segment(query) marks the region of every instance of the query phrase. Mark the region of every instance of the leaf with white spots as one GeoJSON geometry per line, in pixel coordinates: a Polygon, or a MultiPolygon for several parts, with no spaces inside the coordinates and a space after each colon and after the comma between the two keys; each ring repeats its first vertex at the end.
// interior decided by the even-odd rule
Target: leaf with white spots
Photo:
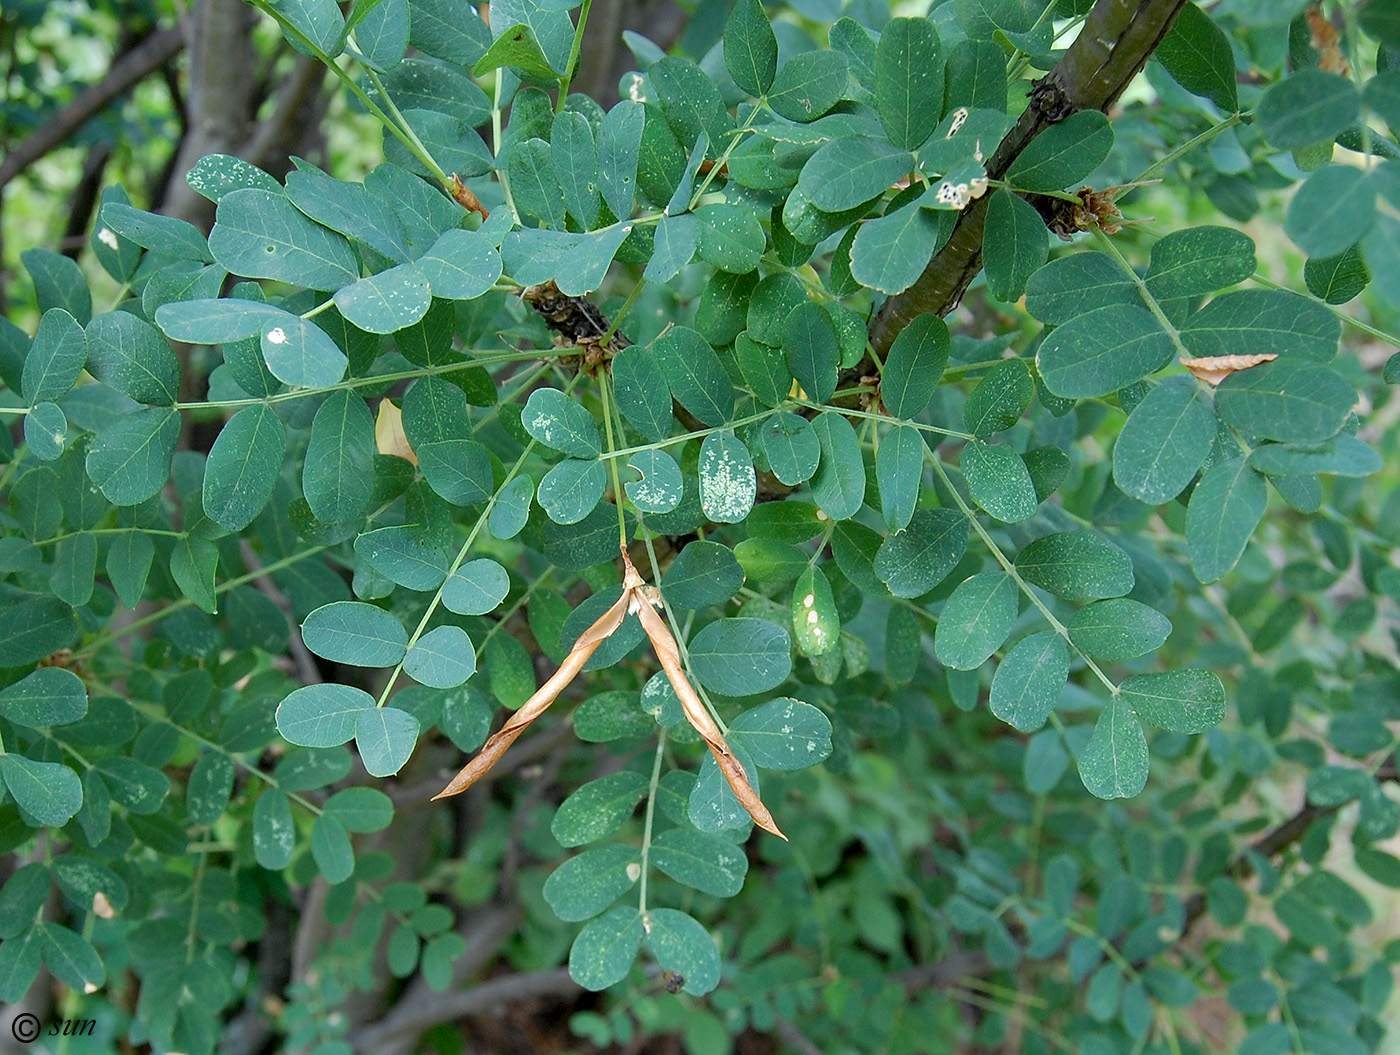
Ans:
{"type": "Polygon", "coordinates": [[[818,656],[827,653],[839,643],[840,621],[829,582],[820,568],[810,566],[799,576],[794,588],[791,607],[795,641],[801,651],[808,656],[818,656]]]}
{"type": "Polygon", "coordinates": [[[748,448],[730,432],[724,431],[710,434],[702,445],[699,457],[700,495],[702,508],[707,518],[720,523],[737,523],[746,517],[753,506],[756,495],[756,477],[748,448]]]}
{"type": "Polygon", "coordinates": [[[825,714],[815,706],[789,697],[778,697],[760,706],[741,713],[729,725],[734,740],[746,747],[755,764],[766,769],[789,770],[803,769],[821,762],[831,754],[832,725],[825,714]]]}

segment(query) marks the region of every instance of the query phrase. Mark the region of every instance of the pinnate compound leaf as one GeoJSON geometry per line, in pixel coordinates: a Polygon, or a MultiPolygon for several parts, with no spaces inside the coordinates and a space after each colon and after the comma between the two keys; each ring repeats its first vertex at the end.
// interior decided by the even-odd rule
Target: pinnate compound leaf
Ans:
{"type": "Polygon", "coordinates": [[[636,906],[618,906],[586,925],[576,938],[570,950],[569,972],[574,981],[590,991],[601,991],[623,980],[632,966],[645,934],[642,918],[636,906]]]}
{"type": "Polygon", "coordinates": [[[992,713],[1021,732],[1033,732],[1045,725],[1067,680],[1070,660],[1069,649],[1056,631],[1042,631],[1030,635],[1019,642],[1004,656],[993,677],[989,700],[992,713]]]}
{"type": "Polygon", "coordinates": [[[747,710],[733,719],[730,728],[736,739],[744,745],[755,764],[761,768],[781,770],[798,770],[818,764],[831,754],[831,721],[816,706],[788,697],[779,697],[758,707],[747,710]]]}
{"type": "Polygon", "coordinates": [[[1224,686],[1214,673],[1197,668],[1131,676],[1120,685],[1121,698],[1129,704],[1141,719],[1151,725],[1171,732],[1192,734],[1203,732],[1219,724],[1225,718],[1226,698],[1224,686]]]}
{"type": "Polygon", "coordinates": [[[943,664],[956,670],[972,670],[980,666],[999,648],[1011,631],[1017,614],[1018,590],[1014,579],[1004,571],[988,571],[972,576],[960,584],[952,593],[939,616],[934,642],[936,655],[943,664]]]}
{"type": "Polygon", "coordinates": [[[614,844],[591,849],[565,861],[546,880],[543,887],[543,896],[558,917],[565,922],[579,922],[594,917],[634,885],[640,873],[639,854],[635,847],[614,844]]]}
{"type": "Polygon", "coordinates": [[[375,699],[363,690],[345,685],[324,683],[297,688],[277,706],[276,721],[278,730],[285,739],[301,746],[322,748],[338,746],[354,738],[358,721],[362,713],[374,707],[375,699]]]}
{"type": "Polygon", "coordinates": [[[1147,742],[1140,722],[1131,705],[1122,697],[1113,697],[1105,705],[1097,721],[1092,735],[1078,759],[1081,780],[1090,793],[1101,799],[1130,798],[1140,793],[1146,783],[1149,765],[1147,742]]]}
{"type": "Polygon", "coordinates": [[[720,982],[720,960],[717,946],[707,930],[690,915],[673,909],[651,909],[647,915],[647,945],[659,964],[684,979],[683,990],[695,996],[702,996],[713,990],[720,982]]]}
{"type": "Polygon", "coordinates": [[[307,648],[315,654],[331,661],[365,667],[389,667],[402,660],[407,646],[407,632],[398,618],[377,606],[357,601],[337,601],[317,608],[307,616],[302,625],[302,636],[307,648]]]}
{"type": "Polygon", "coordinates": [[[420,725],[416,717],[398,708],[371,706],[359,712],[355,728],[355,738],[362,762],[370,776],[381,777],[391,776],[399,771],[408,759],[416,743],[420,725]]]}

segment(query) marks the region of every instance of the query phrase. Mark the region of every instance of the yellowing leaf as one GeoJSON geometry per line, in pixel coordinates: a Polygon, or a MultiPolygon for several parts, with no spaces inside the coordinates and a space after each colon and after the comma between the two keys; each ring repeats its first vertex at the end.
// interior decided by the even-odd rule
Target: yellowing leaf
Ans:
{"type": "Polygon", "coordinates": [[[417,466],[418,459],[405,434],[402,423],[402,414],[400,408],[387,399],[380,402],[375,425],[376,448],[379,453],[399,457],[417,466]]]}

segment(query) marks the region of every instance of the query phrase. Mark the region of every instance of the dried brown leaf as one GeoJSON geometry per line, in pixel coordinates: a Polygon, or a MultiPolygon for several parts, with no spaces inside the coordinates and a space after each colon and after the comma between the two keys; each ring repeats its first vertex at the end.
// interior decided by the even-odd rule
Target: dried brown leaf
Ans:
{"type": "Polygon", "coordinates": [[[1247,369],[1278,358],[1277,354],[1271,353],[1241,354],[1180,359],[1181,364],[1200,380],[1204,381],[1213,386],[1217,386],[1230,374],[1247,369]]]}

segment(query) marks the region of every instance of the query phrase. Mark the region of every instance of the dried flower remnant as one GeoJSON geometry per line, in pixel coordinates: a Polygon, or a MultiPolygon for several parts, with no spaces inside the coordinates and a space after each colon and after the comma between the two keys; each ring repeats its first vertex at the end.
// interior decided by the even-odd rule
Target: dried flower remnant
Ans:
{"type": "Polygon", "coordinates": [[[478,213],[484,221],[489,218],[489,213],[476,196],[462,181],[458,175],[454,173],[451,178],[452,182],[449,190],[453,198],[468,211],[478,213]]]}

